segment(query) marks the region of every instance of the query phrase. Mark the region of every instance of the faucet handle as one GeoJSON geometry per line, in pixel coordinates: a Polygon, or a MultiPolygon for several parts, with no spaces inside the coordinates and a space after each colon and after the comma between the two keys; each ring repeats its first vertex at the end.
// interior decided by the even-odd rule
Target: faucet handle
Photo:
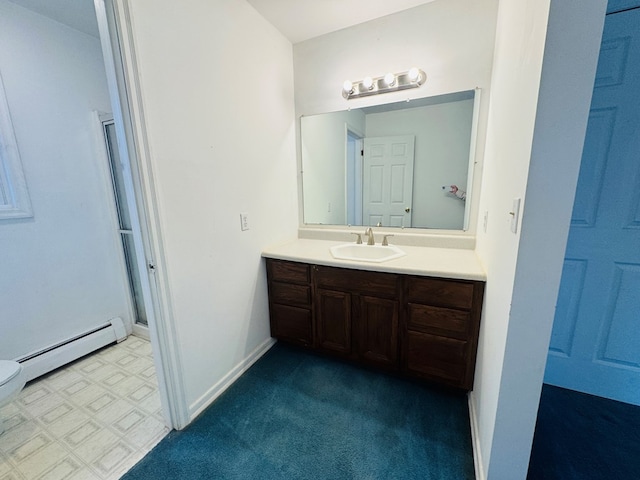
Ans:
{"type": "Polygon", "coordinates": [[[353,235],[357,235],[356,244],[360,244],[364,243],[362,241],[361,235],[360,233],[352,232],[350,233],[353,235]]]}
{"type": "Polygon", "coordinates": [[[382,243],[383,246],[388,246],[388,237],[395,236],[392,234],[388,234],[384,235],[382,243]]]}

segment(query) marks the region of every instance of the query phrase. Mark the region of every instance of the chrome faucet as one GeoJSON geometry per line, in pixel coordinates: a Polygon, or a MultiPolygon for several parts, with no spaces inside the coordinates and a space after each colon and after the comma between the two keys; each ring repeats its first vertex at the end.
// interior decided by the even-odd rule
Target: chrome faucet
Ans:
{"type": "Polygon", "coordinates": [[[364,233],[364,235],[368,236],[367,246],[368,245],[375,245],[375,241],[373,232],[370,226],[364,233]]]}

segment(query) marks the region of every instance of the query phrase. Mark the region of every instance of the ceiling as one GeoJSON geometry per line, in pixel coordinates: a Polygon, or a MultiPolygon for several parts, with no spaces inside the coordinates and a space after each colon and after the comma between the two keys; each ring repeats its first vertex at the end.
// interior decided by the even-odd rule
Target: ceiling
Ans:
{"type": "Polygon", "coordinates": [[[271,23],[293,43],[297,43],[302,41],[351,26],[427,3],[434,0],[247,0],[257,11],[271,23]]]}
{"type": "MultiPolygon", "coordinates": [[[[296,43],[357,24],[433,1],[434,0],[247,0],[254,8],[292,42],[296,43]]],[[[9,1],[95,37],[99,37],[93,2],[93,0],[9,0],[9,1]]]]}

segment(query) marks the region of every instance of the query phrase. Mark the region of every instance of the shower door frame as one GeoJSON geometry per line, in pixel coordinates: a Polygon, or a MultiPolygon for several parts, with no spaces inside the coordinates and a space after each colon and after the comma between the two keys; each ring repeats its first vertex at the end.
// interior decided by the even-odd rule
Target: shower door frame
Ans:
{"type": "Polygon", "coordinates": [[[134,225],[126,226],[121,211],[127,208],[126,202],[128,198],[125,186],[118,183],[116,169],[118,168],[119,158],[114,150],[118,145],[113,140],[117,142],[116,127],[113,115],[109,114],[98,115],[106,153],[106,160],[108,164],[115,209],[118,232],[122,246],[123,261],[129,287],[131,316],[133,321],[133,333],[149,340],[148,325],[143,293],[140,284],[139,276],[145,273],[138,270],[136,261],[138,254],[135,249],[135,244],[126,241],[127,236],[133,241],[134,225]],[[114,129],[113,134],[114,138],[110,140],[108,129],[111,125],[114,129]]]}

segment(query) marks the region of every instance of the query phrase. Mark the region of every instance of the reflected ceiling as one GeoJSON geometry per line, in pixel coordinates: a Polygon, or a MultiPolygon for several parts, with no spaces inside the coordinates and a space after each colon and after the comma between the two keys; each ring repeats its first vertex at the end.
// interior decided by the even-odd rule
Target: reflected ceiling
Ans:
{"type": "Polygon", "coordinates": [[[13,3],[59,22],[84,33],[99,38],[98,27],[93,2],[93,0],[8,0],[13,3]]]}

